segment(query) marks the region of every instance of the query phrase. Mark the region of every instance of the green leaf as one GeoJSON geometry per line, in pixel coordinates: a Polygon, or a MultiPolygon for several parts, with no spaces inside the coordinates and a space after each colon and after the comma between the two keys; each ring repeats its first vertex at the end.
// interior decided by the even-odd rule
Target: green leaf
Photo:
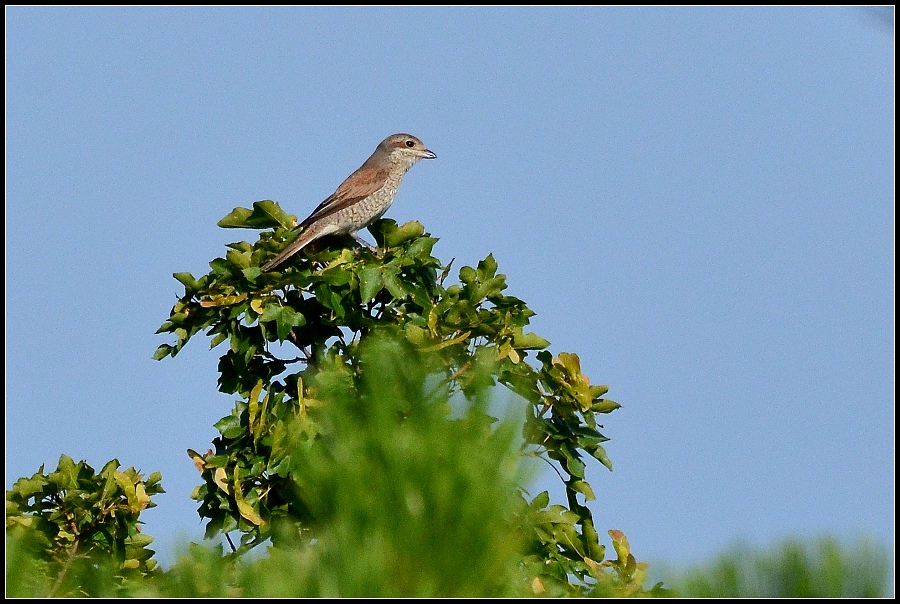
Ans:
{"type": "Polygon", "coordinates": [[[101,477],[106,476],[104,487],[100,497],[101,504],[111,497],[115,491],[116,480],[115,479],[115,473],[118,467],[118,460],[114,460],[107,463],[99,474],[101,477]]]}
{"type": "Polygon", "coordinates": [[[571,485],[571,489],[584,495],[587,501],[592,501],[596,499],[592,489],[588,482],[581,480],[575,480],[571,485]]]}
{"type": "Polygon", "coordinates": [[[427,259],[431,255],[432,249],[438,239],[431,237],[420,236],[410,244],[407,250],[407,255],[423,259],[427,259]]]}
{"type": "Polygon", "coordinates": [[[598,399],[594,401],[591,407],[591,410],[596,413],[609,413],[621,407],[621,405],[614,401],[609,399],[598,399]]]}
{"type": "Polygon", "coordinates": [[[149,487],[158,485],[162,479],[162,474],[158,471],[154,471],[145,481],[146,485],[149,487]]]}
{"type": "Polygon", "coordinates": [[[78,487],[78,469],[72,458],[64,454],[60,456],[57,470],[49,475],[50,480],[58,489],[73,489],[78,487]]]}
{"type": "Polygon", "coordinates": [[[521,349],[542,349],[546,348],[550,345],[549,341],[533,333],[516,333],[513,337],[513,347],[521,349]]]}
{"type": "Polygon", "coordinates": [[[26,478],[21,478],[16,481],[12,490],[17,495],[23,499],[27,499],[36,494],[42,492],[47,480],[43,477],[38,478],[38,475],[36,475],[30,479],[26,478]]]}
{"type": "Polygon", "coordinates": [[[220,276],[227,277],[232,276],[232,264],[223,258],[217,258],[209,262],[209,264],[215,274],[220,276]]]}
{"type": "Polygon", "coordinates": [[[459,277],[462,282],[467,285],[474,284],[477,278],[477,274],[475,270],[471,267],[467,266],[463,266],[459,272],[459,277]]]}
{"type": "Polygon", "coordinates": [[[385,287],[395,299],[399,300],[407,297],[410,292],[404,282],[398,276],[399,271],[393,267],[386,267],[383,273],[384,285],[385,287]]]}
{"type": "Polygon", "coordinates": [[[261,268],[257,266],[251,266],[242,270],[242,273],[248,281],[255,281],[259,276],[263,274],[261,268]]]}
{"type": "Polygon", "coordinates": [[[244,301],[247,297],[247,293],[242,293],[235,295],[230,295],[214,296],[208,299],[201,300],[200,306],[205,308],[230,306],[244,301]]]}
{"type": "Polygon", "coordinates": [[[240,471],[239,467],[234,467],[234,495],[240,515],[257,526],[265,525],[265,521],[261,518],[256,509],[245,499],[240,478],[240,471]]]}
{"type": "Polygon", "coordinates": [[[238,497],[239,492],[236,488],[235,493],[236,501],[239,513],[245,518],[254,524],[258,526],[265,524],[265,522],[259,515],[255,509],[242,497],[238,497]]]}
{"type": "Polygon", "coordinates": [[[414,345],[420,346],[428,342],[428,331],[411,323],[407,323],[404,328],[407,340],[414,345]]]}
{"type": "Polygon", "coordinates": [[[595,399],[605,394],[609,391],[609,387],[605,385],[592,385],[590,388],[590,396],[595,399]]]}
{"type": "Polygon", "coordinates": [[[200,288],[200,285],[190,272],[179,272],[173,274],[173,277],[184,285],[187,294],[192,294],[200,288]]]}
{"type": "Polygon", "coordinates": [[[138,533],[125,540],[125,544],[128,546],[132,546],[143,547],[151,543],[155,540],[152,536],[141,533],[138,533]]]}
{"type": "Polygon", "coordinates": [[[282,307],[279,303],[272,302],[267,305],[264,309],[259,318],[259,322],[268,322],[276,320],[281,314],[282,307]]]}
{"type": "Polygon", "coordinates": [[[241,269],[247,269],[250,265],[250,257],[251,255],[249,251],[245,252],[241,252],[236,250],[229,250],[226,254],[226,259],[234,265],[241,269]]]}
{"type": "Polygon", "coordinates": [[[210,349],[214,348],[220,344],[229,337],[227,333],[221,333],[213,337],[210,343],[210,349]]]}
{"type": "Polygon", "coordinates": [[[584,478],[585,464],[572,453],[566,453],[566,469],[574,477],[582,479],[584,478]]]}
{"type": "Polygon", "coordinates": [[[543,491],[535,497],[530,506],[536,509],[542,509],[548,506],[550,500],[548,491],[543,491]]]}
{"type": "Polygon", "coordinates": [[[166,344],[161,344],[157,349],[152,356],[152,360],[161,360],[169,355],[174,356],[177,352],[177,348],[173,346],[166,344]]]}
{"type": "Polygon", "coordinates": [[[305,318],[301,313],[295,312],[291,307],[279,307],[276,305],[270,305],[266,310],[268,315],[269,308],[275,306],[278,310],[274,317],[277,327],[276,329],[279,340],[284,341],[288,336],[293,328],[301,326],[307,322],[305,318]]]}
{"type": "Polygon", "coordinates": [[[605,450],[602,446],[598,445],[595,447],[597,448],[590,451],[590,454],[609,470],[612,471],[613,467],[611,460],[609,459],[605,450]]]}
{"type": "Polygon", "coordinates": [[[253,203],[253,210],[241,207],[237,207],[230,213],[216,224],[223,228],[240,228],[263,229],[273,227],[278,227],[289,229],[297,224],[296,217],[285,213],[278,204],[270,200],[264,200],[253,203]]]}
{"type": "Polygon", "coordinates": [[[496,274],[498,265],[492,254],[489,254],[486,258],[478,263],[478,267],[479,278],[484,281],[493,278],[496,274]]]}
{"type": "Polygon", "coordinates": [[[351,281],[353,273],[350,271],[345,263],[336,263],[326,269],[320,273],[325,282],[329,285],[334,286],[340,286],[348,284],[351,281]]]}
{"type": "Polygon", "coordinates": [[[384,287],[385,282],[382,268],[376,266],[362,269],[358,273],[360,284],[360,295],[362,303],[367,303],[373,299],[384,287]]]}
{"type": "Polygon", "coordinates": [[[419,222],[414,220],[396,228],[384,231],[384,241],[385,247],[391,248],[396,247],[408,241],[421,237],[424,233],[424,226],[419,222]]]}
{"type": "Polygon", "coordinates": [[[235,438],[242,434],[244,430],[242,426],[239,418],[234,415],[230,415],[223,418],[214,424],[214,427],[226,438],[235,438]]]}
{"type": "Polygon", "coordinates": [[[580,361],[578,354],[562,352],[558,356],[556,361],[567,371],[570,376],[581,376],[580,361]]]}

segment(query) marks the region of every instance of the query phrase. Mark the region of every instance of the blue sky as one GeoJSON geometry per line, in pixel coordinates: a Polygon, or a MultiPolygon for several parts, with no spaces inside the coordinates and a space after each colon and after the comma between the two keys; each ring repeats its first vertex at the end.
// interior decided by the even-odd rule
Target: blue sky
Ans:
{"type": "Polygon", "coordinates": [[[205,450],[234,400],[216,391],[217,353],[200,337],[173,360],[151,361],[155,347],[170,340],[154,334],[181,291],[172,272],[205,273],[227,243],[254,236],[214,226],[232,208],[271,198],[302,219],[392,132],[412,132],[439,156],[412,168],[387,216],[402,223],[416,218],[437,238],[436,256],[471,265],[493,252],[514,294],[536,311],[533,330],[551,341],[552,352],[577,352],[585,373],[624,406],[604,421],[614,473],[593,464],[587,474],[599,499],[592,504],[598,528],[623,530],[640,560],[676,564],[706,559],[738,540],[764,546],[788,536],[870,536],[894,550],[894,49],[892,12],[844,8],[13,8],[6,9],[6,484],[56,462],[62,452],[100,468],[111,457],[147,472],[161,470],[166,491],[144,518],[162,562],[173,560],[177,543],[203,535],[191,493],[199,478],[184,450],[205,450]]]}

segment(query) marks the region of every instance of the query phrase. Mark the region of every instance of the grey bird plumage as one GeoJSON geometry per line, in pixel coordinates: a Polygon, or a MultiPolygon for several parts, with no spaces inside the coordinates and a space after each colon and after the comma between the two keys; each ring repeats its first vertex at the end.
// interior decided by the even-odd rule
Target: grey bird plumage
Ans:
{"type": "Polygon", "coordinates": [[[421,159],[432,159],[436,157],[417,137],[401,133],[389,136],[379,144],[374,153],[304,220],[297,227],[303,229],[299,237],[290,244],[280,253],[262,267],[262,271],[269,271],[277,267],[311,242],[326,235],[350,235],[365,247],[372,247],[356,234],[359,230],[371,224],[385,213],[392,203],[397,193],[401,180],[410,167],[421,159]]]}

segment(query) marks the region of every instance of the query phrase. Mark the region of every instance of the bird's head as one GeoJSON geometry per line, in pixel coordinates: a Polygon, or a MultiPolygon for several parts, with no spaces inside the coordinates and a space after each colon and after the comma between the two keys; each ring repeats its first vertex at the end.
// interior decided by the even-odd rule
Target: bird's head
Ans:
{"type": "Polygon", "coordinates": [[[422,159],[435,159],[437,155],[425,147],[421,140],[411,134],[398,133],[388,137],[379,144],[379,151],[385,152],[391,157],[392,161],[398,161],[409,166],[422,159]]]}

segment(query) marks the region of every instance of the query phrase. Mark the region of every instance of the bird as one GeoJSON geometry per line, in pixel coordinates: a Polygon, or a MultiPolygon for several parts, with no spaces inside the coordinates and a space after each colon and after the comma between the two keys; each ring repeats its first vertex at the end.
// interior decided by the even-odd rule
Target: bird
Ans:
{"type": "Polygon", "coordinates": [[[379,219],[393,203],[402,178],[411,167],[421,159],[433,159],[438,157],[424,145],[421,140],[411,134],[399,133],[387,137],[380,143],[370,157],[354,172],[304,220],[296,228],[303,228],[299,236],[274,258],[263,265],[262,271],[267,272],[276,268],[311,242],[327,235],[350,235],[364,247],[373,248],[356,233],[379,219]]]}

